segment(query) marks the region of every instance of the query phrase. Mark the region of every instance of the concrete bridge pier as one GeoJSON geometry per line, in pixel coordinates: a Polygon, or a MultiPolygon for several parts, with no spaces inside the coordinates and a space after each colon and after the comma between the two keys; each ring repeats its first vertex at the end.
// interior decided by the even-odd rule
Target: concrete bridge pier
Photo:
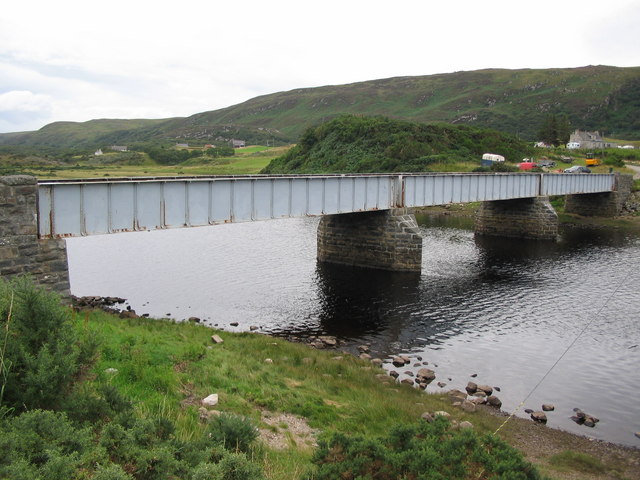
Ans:
{"type": "Polygon", "coordinates": [[[68,297],[70,292],[65,239],[53,239],[39,240],[38,235],[37,212],[37,186],[35,177],[19,175],[0,177],[0,274],[2,278],[23,274],[30,274],[37,283],[68,297]]]}
{"type": "Polygon", "coordinates": [[[387,210],[328,215],[322,217],[319,224],[317,236],[317,257],[319,261],[338,264],[385,270],[415,272],[421,272],[422,256],[422,237],[414,215],[408,214],[405,208],[387,210]]]}
{"type": "Polygon", "coordinates": [[[585,216],[593,216],[612,217],[620,214],[625,203],[630,196],[633,185],[633,175],[627,175],[615,174],[615,182],[614,191],[599,193],[566,195],[565,204],[565,212],[585,216]]]}
{"type": "Polygon", "coordinates": [[[558,227],[559,223],[557,214],[549,201],[548,197],[525,198],[482,202],[476,214],[475,221],[475,233],[481,235],[508,237],[542,240],[555,240],[558,234],[558,227]]]}

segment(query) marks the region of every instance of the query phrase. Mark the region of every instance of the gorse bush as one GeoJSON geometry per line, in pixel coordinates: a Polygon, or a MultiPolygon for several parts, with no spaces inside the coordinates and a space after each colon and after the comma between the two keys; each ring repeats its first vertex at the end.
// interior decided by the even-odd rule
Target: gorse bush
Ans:
{"type": "Polygon", "coordinates": [[[489,478],[533,480],[541,478],[533,466],[523,460],[519,452],[492,436],[478,436],[471,429],[451,430],[448,421],[438,417],[433,423],[421,422],[415,425],[397,426],[385,437],[377,438],[358,436],[349,437],[336,433],[327,440],[321,441],[313,459],[318,469],[308,477],[317,480],[330,480],[337,479],[350,480],[370,478],[380,480],[409,479],[451,480],[456,479],[489,478]]]}
{"type": "Polygon", "coordinates": [[[2,404],[6,407],[20,409],[55,407],[61,401],[82,365],[90,360],[95,351],[96,344],[88,338],[82,338],[72,323],[70,310],[60,305],[60,300],[57,295],[38,288],[26,278],[19,278],[11,282],[0,279],[0,329],[3,333],[2,358],[2,404]]]}

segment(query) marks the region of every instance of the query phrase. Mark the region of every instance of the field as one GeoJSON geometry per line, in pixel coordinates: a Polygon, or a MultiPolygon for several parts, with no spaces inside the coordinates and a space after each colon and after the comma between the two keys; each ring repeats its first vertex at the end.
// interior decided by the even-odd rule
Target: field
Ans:
{"type": "Polygon", "coordinates": [[[96,157],[79,157],[63,162],[33,157],[18,160],[9,156],[0,156],[0,174],[14,174],[18,173],[33,175],[41,180],[116,177],[216,175],[236,175],[257,174],[273,159],[283,154],[290,147],[276,147],[251,146],[236,150],[235,156],[218,158],[196,157],[177,165],[160,165],[153,161],[145,154],[137,154],[137,162],[128,162],[121,154],[111,153],[96,157]]]}

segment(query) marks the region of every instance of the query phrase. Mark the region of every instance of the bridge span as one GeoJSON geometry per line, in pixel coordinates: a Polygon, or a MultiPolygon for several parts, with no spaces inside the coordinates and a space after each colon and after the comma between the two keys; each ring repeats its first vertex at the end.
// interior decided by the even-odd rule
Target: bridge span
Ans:
{"type": "Polygon", "coordinates": [[[501,174],[451,173],[452,174],[328,175],[206,177],[164,177],[82,180],[38,181],[38,231],[41,238],[64,237],[209,225],[293,217],[327,215],[440,205],[452,203],[481,202],[558,195],[610,192],[615,189],[615,174],[589,175],[505,173],[501,174]]]}
{"type": "Polygon", "coordinates": [[[453,173],[449,174],[320,175],[139,178],[43,181],[27,176],[0,176],[0,276],[31,274],[40,283],[65,294],[69,292],[65,237],[198,226],[302,216],[322,216],[318,229],[318,260],[377,269],[419,272],[422,264],[422,237],[411,208],[452,203],[481,202],[476,218],[476,234],[552,240],[558,233],[558,217],[548,199],[550,195],[566,195],[565,211],[587,215],[617,215],[630,192],[633,177],[614,174],[596,175],[509,173],[491,174],[453,173]]]}

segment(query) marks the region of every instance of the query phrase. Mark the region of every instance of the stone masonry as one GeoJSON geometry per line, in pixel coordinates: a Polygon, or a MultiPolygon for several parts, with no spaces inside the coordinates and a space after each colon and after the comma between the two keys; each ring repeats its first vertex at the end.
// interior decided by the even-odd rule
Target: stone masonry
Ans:
{"type": "Polygon", "coordinates": [[[39,239],[37,229],[37,182],[35,177],[19,175],[0,177],[0,276],[4,278],[24,274],[31,275],[37,283],[61,294],[66,297],[70,296],[68,267],[65,241],[61,239],[39,239]]]}
{"type": "Polygon", "coordinates": [[[630,196],[633,184],[633,179],[632,175],[624,175],[616,174],[615,179],[615,190],[611,192],[588,194],[567,195],[565,202],[565,212],[585,216],[593,216],[612,217],[620,214],[626,201],[630,196]]]}
{"type": "Polygon", "coordinates": [[[477,212],[475,219],[475,233],[482,235],[510,237],[527,239],[554,240],[558,234],[558,216],[549,201],[549,197],[534,197],[528,198],[483,202],[477,212]]]}
{"type": "Polygon", "coordinates": [[[317,257],[319,261],[385,270],[420,272],[422,260],[422,239],[414,214],[408,214],[406,208],[378,211],[330,215],[322,217],[319,224],[317,238],[317,257]]]}

